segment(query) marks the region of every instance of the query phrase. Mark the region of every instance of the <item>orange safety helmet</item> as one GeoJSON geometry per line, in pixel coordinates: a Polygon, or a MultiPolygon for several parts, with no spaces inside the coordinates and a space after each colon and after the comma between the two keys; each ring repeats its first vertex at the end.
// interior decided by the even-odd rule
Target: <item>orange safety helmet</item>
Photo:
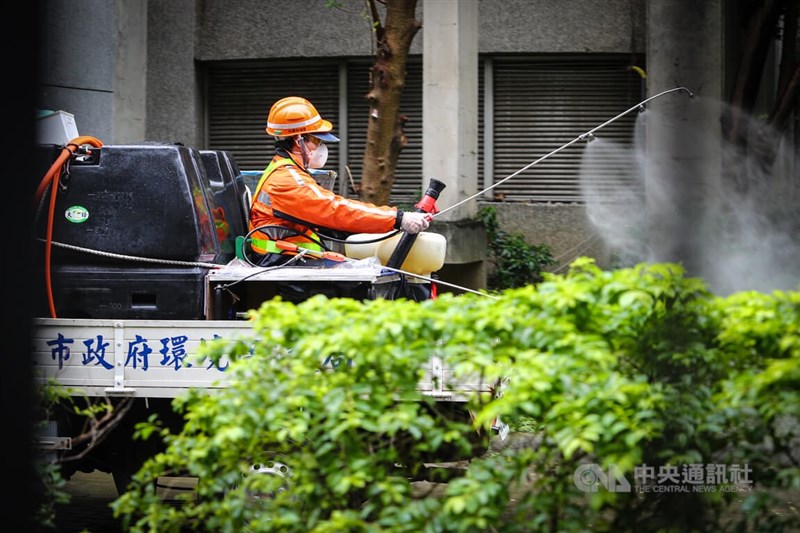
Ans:
{"type": "Polygon", "coordinates": [[[289,96],[279,100],[271,107],[268,117],[267,133],[276,137],[287,137],[302,134],[310,134],[325,142],[338,142],[339,138],[329,133],[333,128],[332,123],[321,118],[317,110],[313,104],[304,98],[295,96],[289,96]]]}

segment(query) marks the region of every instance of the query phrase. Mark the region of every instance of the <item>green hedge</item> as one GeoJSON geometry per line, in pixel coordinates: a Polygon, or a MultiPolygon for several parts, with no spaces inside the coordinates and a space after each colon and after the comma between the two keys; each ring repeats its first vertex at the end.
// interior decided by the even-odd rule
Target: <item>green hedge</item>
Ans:
{"type": "MultiPolygon", "coordinates": [[[[319,296],[298,305],[270,300],[253,314],[254,344],[210,343],[208,357],[233,357],[234,385],[212,395],[197,391],[175,402],[187,421],[180,435],[164,434],[169,450],[148,462],[113,507],[134,531],[326,531],[675,531],[732,529],[789,530],[799,527],[797,512],[776,512],[799,486],[798,453],[800,390],[800,293],[740,293],[724,298],[714,297],[701,280],[685,277],[679,265],[645,265],[605,272],[583,257],[563,276],[548,275],[540,285],[499,292],[496,298],[445,295],[427,302],[329,300],[319,296]],[[455,376],[481,376],[489,384],[504,376],[497,396],[475,396],[469,407],[475,418],[454,415],[414,389],[431,355],[443,358],[455,376]],[[444,485],[411,483],[422,463],[451,454],[473,456],[465,475],[444,485]],[[175,507],[157,499],[154,480],[172,474],[198,477],[197,500],[175,507]],[[498,416],[516,428],[531,428],[534,437],[525,443],[484,450],[486,430],[498,416]],[[252,464],[290,468],[290,476],[251,475],[252,464]],[[658,481],[659,473],[691,476],[677,483],[691,492],[665,492],[670,480],[658,481]],[[629,483],[630,491],[610,490],[600,483],[604,472],[629,483]],[[748,468],[742,484],[730,484],[730,474],[748,468]],[[697,480],[702,472],[701,492],[686,479],[697,480]],[[335,369],[320,369],[324,360],[337,363],[335,369]]],[[[151,424],[141,432],[161,431],[151,424]]]]}

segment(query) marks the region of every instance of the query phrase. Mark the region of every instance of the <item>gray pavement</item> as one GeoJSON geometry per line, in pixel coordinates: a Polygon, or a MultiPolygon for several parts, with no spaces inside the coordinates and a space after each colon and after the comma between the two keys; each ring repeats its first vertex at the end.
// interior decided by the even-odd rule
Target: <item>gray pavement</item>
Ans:
{"type": "MultiPolygon", "coordinates": [[[[120,533],[124,531],[119,521],[114,519],[110,505],[117,497],[117,492],[111,475],[98,471],[90,473],[75,472],[67,483],[65,489],[71,496],[71,502],[56,507],[56,533],[120,533]]],[[[177,493],[185,493],[186,489],[194,486],[195,480],[188,478],[160,478],[158,491],[163,499],[172,500],[177,493]]]]}
{"type": "Polygon", "coordinates": [[[90,473],[75,472],[67,483],[65,489],[71,496],[71,501],[67,504],[61,504],[56,507],[56,533],[77,533],[85,531],[91,533],[121,533],[123,529],[118,521],[114,519],[109,504],[118,497],[111,475],[97,471],[90,473]]]}

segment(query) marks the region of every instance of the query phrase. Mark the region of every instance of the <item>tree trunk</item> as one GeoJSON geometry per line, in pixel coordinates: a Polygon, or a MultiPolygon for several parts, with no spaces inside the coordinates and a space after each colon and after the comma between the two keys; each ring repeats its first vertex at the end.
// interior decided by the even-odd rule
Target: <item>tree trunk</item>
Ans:
{"type": "Polygon", "coordinates": [[[416,0],[385,0],[385,23],[382,23],[374,0],[368,0],[374,27],[376,48],[373,65],[370,71],[370,89],[366,96],[369,107],[369,115],[366,144],[363,162],[363,173],[360,181],[359,196],[361,200],[380,205],[388,204],[394,180],[394,174],[400,152],[407,144],[404,128],[407,117],[400,114],[400,101],[405,82],[408,53],[414,37],[423,24],[415,18],[416,0]]]}

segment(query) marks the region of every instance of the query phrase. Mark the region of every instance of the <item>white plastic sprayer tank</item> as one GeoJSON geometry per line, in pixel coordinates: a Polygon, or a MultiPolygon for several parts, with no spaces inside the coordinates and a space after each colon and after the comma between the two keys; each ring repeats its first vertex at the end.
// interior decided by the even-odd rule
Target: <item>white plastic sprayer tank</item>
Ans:
{"type": "MultiPolygon", "coordinates": [[[[436,233],[420,232],[416,239],[400,269],[411,273],[428,276],[432,273],[441,269],[444,264],[447,242],[444,236],[436,233]]],[[[399,233],[392,237],[375,242],[365,242],[373,241],[389,234],[384,232],[383,234],[355,234],[348,237],[345,244],[345,256],[355,259],[362,259],[370,257],[377,257],[382,265],[386,265],[403,234],[399,233]]]]}

